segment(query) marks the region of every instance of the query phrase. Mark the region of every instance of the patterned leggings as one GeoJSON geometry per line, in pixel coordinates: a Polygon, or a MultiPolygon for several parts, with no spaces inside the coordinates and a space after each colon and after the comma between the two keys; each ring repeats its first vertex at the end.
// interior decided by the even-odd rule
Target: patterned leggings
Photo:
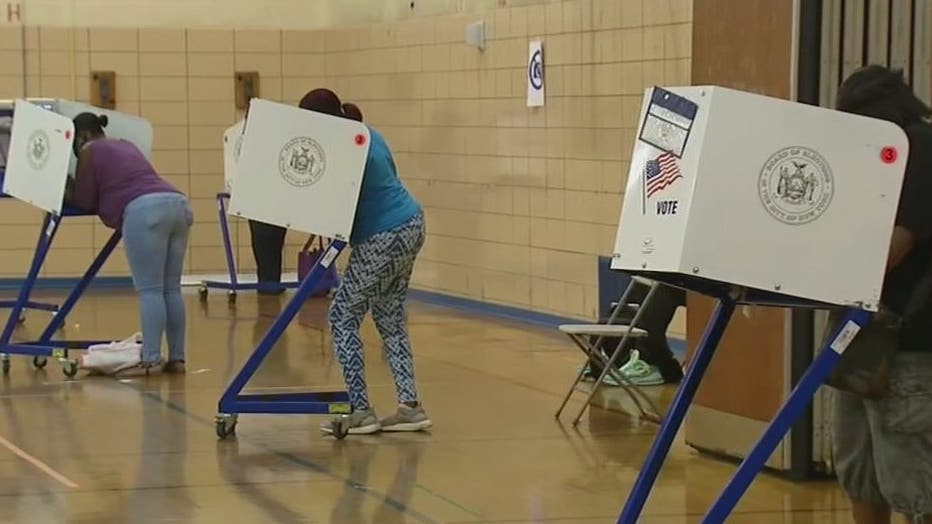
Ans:
{"type": "Polygon", "coordinates": [[[414,376],[414,364],[406,324],[406,296],[415,260],[425,240],[424,214],[420,213],[397,228],[375,235],[364,242],[353,247],[348,268],[337,291],[329,313],[334,349],[342,368],[351,403],[355,411],[370,408],[365,378],[363,344],[360,335],[361,322],[371,307],[373,319],[381,336],[395,382],[399,403],[419,401],[414,376]]]}

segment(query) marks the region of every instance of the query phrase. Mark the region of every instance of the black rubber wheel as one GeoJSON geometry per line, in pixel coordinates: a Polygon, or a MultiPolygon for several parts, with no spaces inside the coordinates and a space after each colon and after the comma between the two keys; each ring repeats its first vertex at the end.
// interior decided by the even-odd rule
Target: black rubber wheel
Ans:
{"type": "Polygon", "coordinates": [[[4,375],[8,375],[10,371],[11,366],[11,362],[8,358],[3,360],[2,359],[2,364],[0,364],[0,369],[2,369],[2,374],[4,375]]]}
{"type": "Polygon", "coordinates": [[[47,363],[47,358],[40,356],[34,356],[32,360],[32,364],[35,369],[40,370],[46,367],[47,363]]]}
{"type": "Polygon", "coordinates": [[[78,366],[77,362],[70,361],[64,363],[62,370],[64,374],[67,378],[73,378],[77,375],[78,371],[78,366]]]}
{"type": "Polygon", "coordinates": [[[342,419],[336,419],[332,421],[332,428],[334,437],[338,440],[343,440],[347,436],[348,432],[348,428],[344,424],[342,419]]]}
{"type": "Polygon", "coordinates": [[[236,303],[237,295],[235,291],[230,291],[228,294],[228,303],[232,305],[236,303]]]}
{"type": "Polygon", "coordinates": [[[218,418],[215,428],[217,436],[221,439],[225,439],[235,434],[237,422],[235,419],[218,418]]]}
{"type": "Polygon", "coordinates": [[[204,286],[200,286],[198,290],[198,295],[200,300],[202,301],[206,301],[208,297],[209,291],[208,293],[208,288],[204,286]]]}

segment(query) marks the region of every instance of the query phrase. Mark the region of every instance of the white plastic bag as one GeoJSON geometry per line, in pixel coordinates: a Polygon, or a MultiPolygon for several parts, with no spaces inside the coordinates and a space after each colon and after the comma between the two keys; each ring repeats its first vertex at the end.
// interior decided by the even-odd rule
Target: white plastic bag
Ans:
{"type": "Polygon", "coordinates": [[[117,341],[106,344],[97,344],[89,347],[82,363],[82,367],[88,371],[100,374],[111,375],[140,363],[142,347],[140,332],[135,334],[121,341],[117,341]]]}

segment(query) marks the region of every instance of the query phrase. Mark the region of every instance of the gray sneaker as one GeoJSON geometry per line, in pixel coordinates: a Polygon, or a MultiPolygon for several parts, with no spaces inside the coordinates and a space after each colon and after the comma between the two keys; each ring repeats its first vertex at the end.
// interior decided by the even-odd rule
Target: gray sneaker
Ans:
{"type": "MultiPolygon", "coordinates": [[[[371,434],[379,432],[381,428],[379,422],[373,409],[370,408],[365,410],[353,412],[352,414],[341,417],[342,422],[347,434],[371,434]]],[[[320,425],[321,432],[327,434],[333,434],[333,425],[332,421],[326,421],[320,425]]]]}
{"type": "Polygon", "coordinates": [[[430,428],[432,424],[423,407],[419,406],[414,408],[402,404],[394,415],[388,417],[382,420],[381,425],[382,430],[388,432],[411,432],[422,431],[430,428]]]}

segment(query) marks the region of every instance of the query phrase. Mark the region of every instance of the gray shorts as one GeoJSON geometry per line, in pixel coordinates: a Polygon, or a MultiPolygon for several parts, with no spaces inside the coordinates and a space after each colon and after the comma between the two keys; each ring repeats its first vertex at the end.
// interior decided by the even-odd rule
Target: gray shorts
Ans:
{"type": "Polygon", "coordinates": [[[834,390],[834,409],[833,446],[835,468],[842,487],[852,499],[867,502],[885,503],[899,513],[912,516],[932,516],[932,353],[902,353],[897,356],[893,369],[889,394],[885,398],[878,400],[866,400],[854,395],[834,390]]]}

